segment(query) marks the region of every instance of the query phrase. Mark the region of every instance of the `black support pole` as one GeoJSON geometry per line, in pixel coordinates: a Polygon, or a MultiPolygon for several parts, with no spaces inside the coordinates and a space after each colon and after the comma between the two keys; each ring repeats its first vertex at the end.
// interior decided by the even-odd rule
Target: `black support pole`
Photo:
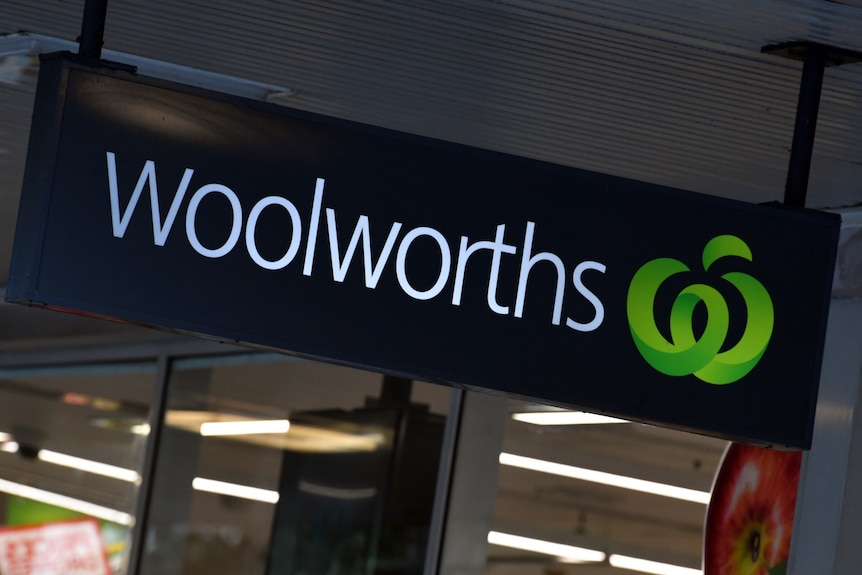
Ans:
{"type": "Polygon", "coordinates": [[[820,49],[810,49],[805,54],[798,98],[794,132],[785,187],[784,203],[793,206],[804,207],[809,179],[819,107],[825,68],[825,57],[820,49]]]}
{"type": "Polygon", "coordinates": [[[785,187],[784,203],[793,206],[804,207],[806,198],[820,101],[825,68],[829,66],[835,66],[862,61],[862,53],[807,41],[798,41],[762,47],[761,52],[803,61],[803,68],[797,104],[795,125],[787,176],[785,187]]]}
{"type": "Polygon", "coordinates": [[[383,376],[380,398],[380,402],[387,405],[409,405],[411,397],[412,387],[412,380],[406,378],[387,375],[383,376]]]}
{"type": "Polygon", "coordinates": [[[81,33],[78,39],[79,43],[79,54],[83,56],[100,59],[103,42],[108,0],[85,0],[84,12],[83,12],[81,33]]]}

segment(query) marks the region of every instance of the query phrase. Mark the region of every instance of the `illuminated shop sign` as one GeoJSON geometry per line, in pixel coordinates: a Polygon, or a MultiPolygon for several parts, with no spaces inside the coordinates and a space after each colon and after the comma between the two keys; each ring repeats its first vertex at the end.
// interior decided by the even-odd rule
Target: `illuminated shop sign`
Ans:
{"type": "Polygon", "coordinates": [[[839,223],[837,217],[815,212],[741,203],[422,138],[139,77],[125,70],[90,67],[68,55],[43,60],[7,299],[207,336],[446,384],[483,389],[751,442],[809,447],[839,223]]]}

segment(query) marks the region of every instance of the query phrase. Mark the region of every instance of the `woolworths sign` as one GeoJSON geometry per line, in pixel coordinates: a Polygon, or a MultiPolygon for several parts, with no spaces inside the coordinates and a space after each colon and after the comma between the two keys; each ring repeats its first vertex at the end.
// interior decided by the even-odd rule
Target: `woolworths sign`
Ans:
{"type": "Polygon", "coordinates": [[[223,339],[451,385],[479,388],[747,441],[798,447],[809,446],[838,228],[838,219],[819,213],[745,204],[459,146],[199,91],[114,70],[90,68],[63,56],[43,61],[7,299],[223,339]]]}

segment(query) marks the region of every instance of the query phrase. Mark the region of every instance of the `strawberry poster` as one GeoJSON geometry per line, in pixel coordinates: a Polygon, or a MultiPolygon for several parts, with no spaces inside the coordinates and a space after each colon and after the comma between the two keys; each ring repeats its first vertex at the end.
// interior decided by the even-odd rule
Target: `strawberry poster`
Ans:
{"type": "Polygon", "coordinates": [[[748,445],[732,443],[725,454],[715,480],[706,519],[704,554],[704,575],[785,575],[787,567],[802,456],[801,452],[784,452],[748,445]]]}
{"type": "Polygon", "coordinates": [[[0,528],[0,575],[111,575],[102,541],[98,522],[92,519],[77,519],[73,520],[19,527],[0,528]]]}

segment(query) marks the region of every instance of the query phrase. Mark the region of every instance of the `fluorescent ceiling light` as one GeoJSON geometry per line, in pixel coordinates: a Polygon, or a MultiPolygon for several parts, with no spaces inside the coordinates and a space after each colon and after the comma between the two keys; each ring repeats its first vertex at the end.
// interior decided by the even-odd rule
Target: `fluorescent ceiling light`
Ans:
{"type": "Polygon", "coordinates": [[[707,492],[685,488],[589,469],[581,468],[502,452],[499,457],[500,464],[525,469],[557,475],[606,485],[703,504],[708,504],[711,495],[707,492]]]}
{"type": "Polygon", "coordinates": [[[283,434],[288,432],[290,427],[290,422],[284,418],[279,420],[254,420],[232,421],[215,421],[202,423],[200,427],[200,434],[203,436],[221,436],[244,435],[271,434],[283,434]]]}
{"type": "MultiPolygon", "coordinates": [[[[105,49],[102,53],[101,59],[135,66],[139,74],[176,82],[192,86],[254,99],[278,103],[284,99],[295,94],[295,90],[285,87],[189,67],[126,53],[105,49]]],[[[77,52],[79,47],[77,42],[49,36],[24,32],[0,37],[0,58],[62,51],[77,52]]]]}
{"type": "Polygon", "coordinates": [[[373,487],[363,488],[355,488],[351,489],[321,485],[305,481],[299,481],[299,490],[308,493],[325,497],[346,500],[364,499],[374,497],[377,493],[377,489],[373,487]]]}
{"type": "MultiPolygon", "coordinates": [[[[99,462],[48,450],[42,449],[37,452],[37,457],[40,461],[120,480],[135,483],[140,483],[140,476],[137,471],[99,462]]],[[[15,442],[7,442],[0,445],[0,451],[16,454],[19,449],[19,444],[15,442]]]]}
{"type": "Polygon", "coordinates": [[[0,491],[12,495],[21,497],[67,509],[123,525],[130,526],[134,525],[134,517],[127,513],[66,496],[1,479],[0,480],[0,491]]]}
{"type": "Polygon", "coordinates": [[[605,560],[606,554],[600,551],[546,541],[493,531],[488,533],[488,543],[512,548],[545,554],[576,562],[601,562],[605,560]]]}
{"type": "Polygon", "coordinates": [[[622,569],[626,569],[656,575],[702,575],[702,571],[698,569],[694,569],[675,565],[615,554],[611,554],[609,558],[609,562],[611,566],[622,569]]]}
{"type": "MultiPolygon", "coordinates": [[[[233,436],[236,440],[276,449],[310,453],[366,452],[375,450],[388,443],[386,431],[377,426],[363,425],[342,425],[336,421],[320,420],[318,424],[291,422],[289,433],[267,433],[233,436]]],[[[247,417],[217,411],[169,410],[165,416],[165,424],[194,433],[200,433],[202,424],[223,421],[250,421],[247,417]]]]}
{"type": "Polygon", "coordinates": [[[72,456],[65,454],[43,449],[38,451],[37,458],[41,461],[53,464],[83,471],[128,482],[137,483],[140,481],[140,476],[137,471],[82,458],[72,456]]]}
{"type": "Polygon", "coordinates": [[[534,552],[552,556],[565,563],[575,563],[602,562],[607,558],[608,562],[612,567],[642,572],[654,575],[703,575],[701,570],[695,569],[633,557],[615,554],[608,556],[602,551],[562,544],[493,531],[488,533],[488,543],[501,546],[534,552]]]}
{"type": "Polygon", "coordinates": [[[192,485],[195,490],[246,499],[268,503],[277,503],[279,499],[279,493],[275,491],[208,479],[198,477],[193,479],[192,485]]]}
{"type": "Polygon", "coordinates": [[[526,412],[516,413],[511,416],[515,420],[537,425],[571,425],[594,424],[625,423],[629,423],[627,420],[596,414],[579,411],[536,411],[534,412],[526,412]]]}
{"type": "Polygon", "coordinates": [[[150,427],[146,420],[142,418],[118,418],[109,417],[105,418],[94,418],[89,421],[91,425],[99,428],[113,431],[126,432],[143,436],[149,435],[150,431],[150,427]]]}

